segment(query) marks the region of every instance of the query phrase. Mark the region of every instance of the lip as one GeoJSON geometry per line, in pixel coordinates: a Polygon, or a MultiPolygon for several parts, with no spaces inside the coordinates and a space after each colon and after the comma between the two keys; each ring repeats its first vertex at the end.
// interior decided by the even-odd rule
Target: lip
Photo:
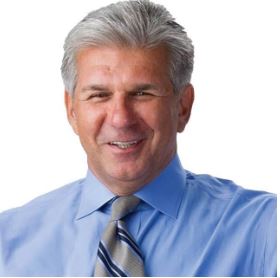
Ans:
{"type": "Polygon", "coordinates": [[[142,147],[144,143],[144,139],[135,139],[133,140],[113,140],[107,143],[107,145],[113,153],[120,154],[129,154],[138,152],[142,147]],[[135,142],[137,142],[136,143],[126,148],[121,148],[114,144],[111,143],[113,142],[117,142],[127,144],[125,143],[135,142]]]}
{"type": "Polygon", "coordinates": [[[138,140],[134,140],[130,141],[113,141],[108,144],[112,145],[121,146],[124,148],[127,148],[138,143],[140,141],[138,140]]]}

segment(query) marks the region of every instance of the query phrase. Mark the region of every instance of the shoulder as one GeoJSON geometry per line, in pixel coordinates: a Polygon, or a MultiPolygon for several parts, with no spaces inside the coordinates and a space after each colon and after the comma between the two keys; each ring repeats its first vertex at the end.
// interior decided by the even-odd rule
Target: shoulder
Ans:
{"type": "Polygon", "coordinates": [[[80,197],[84,183],[82,179],[38,197],[23,206],[5,211],[0,214],[0,276],[4,274],[14,275],[16,273],[33,273],[29,266],[34,263],[34,258],[40,257],[46,264],[48,260],[46,257],[47,254],[55,254],[56,250],[61,250],[64,241],[65,229],[68,235],[73,232],[75,224],[76,215],[80,204],[80,197]],[[18,264],[18,260],[23,263],[18,264]]]}
{"type": "MultiPolygon", "coordinates": [[[[276,228],[277,216],[276,218],[277,206],[277,198],[276,194],[267,192],[248,189],[233,182],[234,181],[219,178],[208,175],[199,175],[186,171],[187,194],[186,194],[188,201],[191,205],[198,224],[204,223],[204,231],[208,222],[213,239],[218,239],[215,243],[215,248],[225,255],[227,253],[237,260],[242,260],[242,263],[238,264],[236,269],[242,273],[257,273],[257,276],[274,276],[276,271],[276,228]]],[[[187,210],[189,215],[190,210],[187,210]]]]}
{"type": "Polygon", "coordinates": [[[79,199],[81,188],[83,183],[83,179],[76,181],[71,183],[52,191],[40,196],[36,198],[24,205],[20,207],[14,208],[0,213],[0,233],[3,233],[5,230],[13,228],[14,229],[25,226],[27,222],[29,226],[37,224],[42,221],[47,217],[52,217],[52,215],[58,216],[61,213],[69,208],[75,200],[75,199],[79,199]]]}
{"type": "Polygon", "coordinates": [[[254,200],[255,204],[262,203],[266,203],[268,202],[276,205],[276,194],[270,193],[265,191],[261,191],[248,189],[235,183],[234,181],[226,179],[220,178],[205,174],[195,174],[189,171],[186,171],[186,177],[188,185],[195,190],[202,191],[209,195],[210,195],[214,198],[221,199],[236,199],[242,202],[246,202],[254,200]]]}
{"type": "Polygon", "coordinates": [[[199,175],[186,171],[188,189],[200,203],[204,202],[208,209],[214,208],[220,210],[220,216],[225,218],[223,219],[232,223],[232,225],[248,221],[257,227],[259,224],[264,227],[268,225],[276,216],[277,198],[276,194],[267,192],[248,189],[234,183],[233,181],[219,178],[208,175],[199,175]]]}

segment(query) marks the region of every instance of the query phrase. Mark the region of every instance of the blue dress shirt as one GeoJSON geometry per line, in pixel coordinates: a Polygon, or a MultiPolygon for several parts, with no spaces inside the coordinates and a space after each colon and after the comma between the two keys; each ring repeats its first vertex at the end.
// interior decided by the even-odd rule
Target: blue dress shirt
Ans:
{"type": "MultiPolygon", "coordinates": [[[[246,190],[230,181],[216,178],[206,175],[196,175],[183,169],[176,155],[166,168],[158,177],[135,194],[142,200],[136,210],[125,219],[128,229],[135,239],[143,253],[146,273],[148,276],[276,276],[276,196],[270,193],[246,190]]],[[[38,198],[22,207],[3,212],[0,216],[0,276],[89,276],[93,275],[99,241],[110,216],[111,202],[114,195],[103,186],[89,170],[86,178],[70,184],[38,198]]]]}

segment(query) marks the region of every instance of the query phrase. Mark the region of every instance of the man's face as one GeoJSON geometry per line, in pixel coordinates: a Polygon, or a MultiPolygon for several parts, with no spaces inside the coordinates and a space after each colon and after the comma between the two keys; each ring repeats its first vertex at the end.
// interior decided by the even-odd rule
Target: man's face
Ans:
{"type": "Polygon", "coordinates": [[[82,50],[77,56],[77,81],[74,98],[65,93],[68,117],[73,129],[79,136],[82,144],[87,154],[89,168],[111,191],[118,195],[128,195],[136,191],[157,176],[164,167],[169,163],[176,151],[176,133],[182,131],[188,119],[193,99],[193,90],[191,85],[184,89],[180,97],[174,94],[173,88],[168,73],[168,56],[165,48],[161,47],[153,49],[141,49],[105,47],[96,47],[82,50]]]}

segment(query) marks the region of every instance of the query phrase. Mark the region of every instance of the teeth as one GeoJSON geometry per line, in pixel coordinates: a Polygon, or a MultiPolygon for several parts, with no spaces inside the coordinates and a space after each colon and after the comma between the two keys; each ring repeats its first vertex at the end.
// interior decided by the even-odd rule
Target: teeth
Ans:
{"type": "Polygon", "coordinates": [[[133,145],[135,145],[138,141],[122,142],[116,141],[114,141],[109,144],[114,145],[115,145],[122,149],[126,149],[133,145]]]}

